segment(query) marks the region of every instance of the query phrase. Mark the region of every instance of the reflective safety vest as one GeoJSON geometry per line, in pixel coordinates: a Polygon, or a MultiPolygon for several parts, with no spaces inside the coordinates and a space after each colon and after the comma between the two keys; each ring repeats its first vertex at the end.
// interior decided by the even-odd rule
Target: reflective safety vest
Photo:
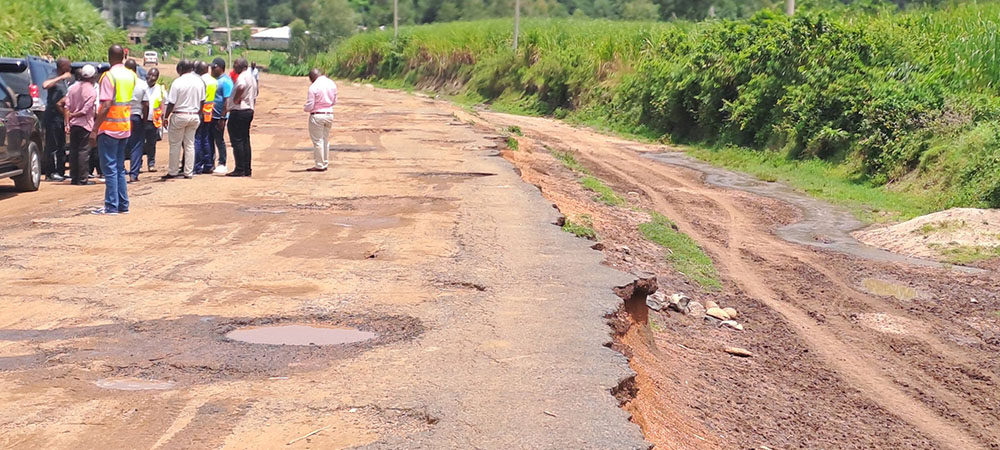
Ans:
{"type": "Polygon", "coordinates": [[[151,88],[150,95],[151,120],[156,128],[162,128],[162,120],[163,110],[162,106],[163,96],[163,90],[161,85],[158,84],[151,88]]]}
{"type": "Polygon", "coordinates": [[[116,65],[102,75],[102,82],[104,77],[110,77],[113,88],[115,92],[114,99],[105,119],[101,124],[99,128],[100,131],[118,132],[131,132],[131,126],[130,117],[131,109],[130,102],[131,102],[134,88],[138,79],[135,73],[121,65],[116,65]]]}
{"type": "Polygon", "coordinates": [[[202,108],[203,118],[204,122],[212,122],[212,112],[216,93],[218,86],[218,81],[209,73],[207,73],[201,76],[206,85],[206,98],[205,103],[202,108]]]}

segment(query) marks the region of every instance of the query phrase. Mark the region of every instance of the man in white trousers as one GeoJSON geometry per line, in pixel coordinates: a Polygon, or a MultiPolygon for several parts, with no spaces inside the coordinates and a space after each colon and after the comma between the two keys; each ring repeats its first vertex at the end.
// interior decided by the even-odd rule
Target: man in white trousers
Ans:
{"type": "Polygon", "coordinates": [[[309,88],[304,109],[309,115],[309,132],[314,148],[315,166],[306,171],[322,172],[327,170],[329,157],[329,135],[334,121],[333,108],[337,101],[337,87],[335,83],[324,75],[319,69],[314,68],[309,73],[309,77],[312,83],[309,88]]]}
{"type": "Polygon", "coordinates": [[[179,76],[171,85],[167,98],[167,104],[163,119],[168,131],[168,139],[170,144],[168,173],[161,178],[165,179],[180,178],[180,168],[181,152],[183,148],[184,159],[183,176],[187,180],[194,176],[195,153],[194,145],[195,134],[202,121],[202,111],[206,96],[206,86],[201,77],[194,72],[194,64],[190,61],[184,59],[177,63],[177,72],[179,76]]]}

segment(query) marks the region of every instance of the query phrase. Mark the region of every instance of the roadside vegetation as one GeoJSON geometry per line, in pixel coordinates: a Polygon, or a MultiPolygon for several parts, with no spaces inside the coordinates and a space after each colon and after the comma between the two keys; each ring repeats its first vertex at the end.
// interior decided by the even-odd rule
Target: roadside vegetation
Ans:
{"type": "Polygon", "coordinates": [[[578,237],[593,240],[597,239],[597,234],[593,226],[592,218],[588,214],[584,214],[572,218],[567,217],[562,227],[563,231],[570,233],[578,237]]]}
{"type": "Polygon", "coordinates": [[[716,269],[712,260],[693,239],[677,230],[676,225],[662,214],[651,212],[651,221],[640,225],[639,229],[645,238],[663,247],[667,252],[667,258],[678,272],[683,273],[706,290],[720,290],[722,286],[716,269]]]}
{"type": "Polygon", "coordinates": [[[404,27],[394,44],[391,31],[357,34],[314,62],[341,77],[388,81],[489,103],[497,109],[527,114],[550,115],[669,143],[692,144],[692,154],[716,163],[751,171],[763,178],[786,181],[808,192],[859,209],[867,221],[903,218],[953,206],[1000,207],[1000,110],[998,46],[1000,4],[986,3],[899,12],[804,12],[791,18],[767,9],[746,19],[691,22],[648,23],[566,19],[524,20],[518,52],[511,52],[511,22],[506,19],[404,27]]]}
{"type": "Polygon", "coordinates": [[[0,5],[0,56],[21,57],[27,55],[50,56],[64,56],[77,60],[102,60],[106,58],[107,50],[112,43],[122,43],[126,41],[124,32],[112,30],[88,1],[84,0],[4,0],[0,5]]]}

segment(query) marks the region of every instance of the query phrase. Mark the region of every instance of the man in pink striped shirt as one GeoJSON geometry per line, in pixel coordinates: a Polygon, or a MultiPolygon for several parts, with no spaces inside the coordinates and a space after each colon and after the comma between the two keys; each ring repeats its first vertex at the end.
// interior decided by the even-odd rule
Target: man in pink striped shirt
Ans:
{"type": "Polygon", "coordinates": [[[309,77],[312,83],[308,90],[307,99],[304,110],[309,113],[309,132],[314,148],[315,166],[306,171],[322,172],[327,170],[329,155],[329,134],[333,124],[333,108],[337,100],[337,87],[335,83],[324,75],[319,69],[314,68],[309,73],[309,77]]]}

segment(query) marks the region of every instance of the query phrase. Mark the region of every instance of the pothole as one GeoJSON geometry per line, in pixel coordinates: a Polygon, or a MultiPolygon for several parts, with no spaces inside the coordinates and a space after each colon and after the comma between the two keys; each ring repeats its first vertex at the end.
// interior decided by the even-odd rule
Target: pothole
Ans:
{"type": "Polygon", "coordinates": [[[415,172],[408,175],[427,178],[470,178],[494,176],[497,174],[484,172],[415,172]]]}
{"type": "MultiPolygon", "coordinates": [[[[417,318],[399,315],[357,314],[320,314],[315,315],[281,316],[250,318],[227,318],[190,315],[177,318],[36,330],[0,329],[0,341],[22,342],[31,353],[17,358],[0,358],[0,371],[45,370],[67,365],[74,365],[101,371],[109,386],[152,386],[138,381],[154,382],[165,380],[185,385],[205,384],[222,380],[263,378],[289,375],[299,371],[321,370],[341,359],[354,357],[373,348],[415,338],[425,329],[417,318]],[[318,339],[310,333],[302,334],[304,343],[281,346],[251,344],[226,338],[233,330],[296,325],[319,329],[354,330],[366,339],[340,345],[327,345],[331,336],[324,334],[318,339]]],[[[280,329],[279,337],[289,329],[280,329]]]]}
{"type": "Polygon", "coordinates": [[[365,152],[376,151],[379,147],[368,145],[331,145],[329,150],[333,152],[365,152]]]}
{"type": "Polygon", "coordinates": [[[862,283],[867,291],[877,295],[894,297],[901,300],[910,300],[916,298],[919,293],[915,289],[896,283],[884,280],[873,278],[865,278],[862,283]]]}
{"type": "Polygon", "coordinates": [[[176,383],[169,381],[149,380],[145,379],[125,377],[127,378],[103,378],[96,381],[95,383],[99,388],[108,389],[129,391],[150,390],[168,390],[173,388],[176,383]]]}
{"type": "Polygon", "coordinates": [[[314,345],[318,346],[327,345],[342,345],[366,341],[376,337],[376,333],[349,328],[326,327],[310,325],[290,324],[292,325],[277,325],[257,327],[247,327],[234,330],[225,335],[228,339],[253,344],[278,345],[314,345]]]}

